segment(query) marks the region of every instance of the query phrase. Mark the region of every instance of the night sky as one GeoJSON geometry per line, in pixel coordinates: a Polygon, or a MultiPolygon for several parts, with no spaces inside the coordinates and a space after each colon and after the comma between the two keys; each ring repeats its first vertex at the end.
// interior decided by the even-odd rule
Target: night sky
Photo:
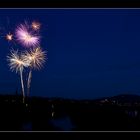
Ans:
{"type": "MultiPolygon", "coordinates": [[[[47,51],[47,56],[48,58],[44,66],[44,68],[39,71],[33,71],[33,74],[31,86],[31,96],[58,97],[81,99],[91,99],[128,93],[131,94],[136,94],[140,95],[140,9],[0,9],[0,28],[6,28],[4,33],[13,32],[18,24],[22,23],[26,20],[29,21],[38,20],[41,24],[41,47],[47,51]]],[[[20,91],[20,79],[19,75],[9,70],[8,64],[6,58],[7,54],[9,53],[11,48],[20,49],[23,47],[18,44],[15,45],[11,42],[7,42],[1,34],[0,41],[0,94],[15,94],[16,90],[20,91]]]]}

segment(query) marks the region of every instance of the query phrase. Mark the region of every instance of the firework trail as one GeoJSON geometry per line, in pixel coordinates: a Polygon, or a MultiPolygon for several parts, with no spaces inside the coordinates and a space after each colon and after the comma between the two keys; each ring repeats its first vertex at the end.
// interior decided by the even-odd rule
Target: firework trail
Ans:
{"type": "Polygon", "coordinates": [[[22,59],[25,63],[29,64],[30,69],[27,82],[27,93],[29,97],[30,86],[31,84],[32,73],[32,69],[38,69],[38,70],[42,68],[43,64],[45,63],[45,59],[46,53],[45,51],[41,51],[43,50],[39,47],[35,48],[34,48],[29,51],[27,51],[22,55],[22,59]]]}
{"type": "MultiPolygon", "coordinates": [[[[19,40],[19,43],[22,43],[20,44],[26,47],[35,47],[39,45],[40,37],[40,36],[35,34],[32,30],[30,30],[27,24],[23,25],[25,24],[20,24],[16,29],[16,37],[18,42],[19,40]]],[[[38,26],[35,27],[38,28],[38,26]]]]}
{"type": "Polygon", "coordinates": [[[21,83],[23,96],[23,104],[25,101],[25,93],[24,89],[23,76],[23,69],[20,68],[20,73],[21,83]]]}
{"type": "Polygon", "coordinates": [[[26,63],[21,59],[19,53],[18,55],[18,51],[11,51],[11,55],[9,55],[8,54],[7,59],[9,62],[10,69],[13,71],[15,70],[17,72],[15,73],[20,72],[20,77],[22,90],[23,98],[23,102],[24,104],[25,96],[24,86],[23,77],[23,71],[24,67],[28,67],[29,65],[26,61],[26,63]]]}
{"type": "Polygon", "coordinates": [[[29,97],[30,89],[31,82],[32,74],[32,69],[30,67],[29,75],[28,75],[27,88],[27,94],[29,97]]]}

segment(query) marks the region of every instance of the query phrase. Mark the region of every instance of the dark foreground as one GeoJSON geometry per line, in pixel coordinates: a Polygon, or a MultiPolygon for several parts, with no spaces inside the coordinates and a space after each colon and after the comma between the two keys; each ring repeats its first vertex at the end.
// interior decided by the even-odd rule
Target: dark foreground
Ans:
{"type": "Polygon", "coordinates": [[[69,100],[58,98],[38,98],[33,97],[28,99],[24,105],[22,102],[22,96],[4,96],[0,95],[0,131],[24,131],[22,130],[29,131],[125,131],[129,130],[133,131],[136,130],[140,130],[140,97],[132,95],[122,95],[110,98],[105,98],[97,100],[69,100]]]}

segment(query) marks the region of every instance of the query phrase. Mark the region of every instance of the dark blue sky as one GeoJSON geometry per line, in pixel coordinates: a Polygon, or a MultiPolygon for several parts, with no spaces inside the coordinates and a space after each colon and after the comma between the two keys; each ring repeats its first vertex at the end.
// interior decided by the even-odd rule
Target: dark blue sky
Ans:
{"type": "MultiPolygon", "coordinates": [[[[35,9],[14,9],[0,9],[0,28],[5,27],[7,32],[13,31],[17,25],[25,20],[29,21],[36,20],[40,21],[42,23],[41,34],[42,36],[41,45],[43,49],[48,51],[48,59],[44,67],[41,71],[33,71],[32,83],[31,84],[31,96],[60,97],[82,99],[96,98],[108,96],[112,96],[123,93],[131,93],[140,95],[140,9],[35,9]]],[[[6,42],[2,36],[0,39],[0,93],[14,93],[17,87],[20,89],[20,80],[18,75],[10,71],[6,60],[6,56],[9,52],[11,47],[17,49],[22,47],[19,45],[15,46],[11,43],[6,42]]]]}

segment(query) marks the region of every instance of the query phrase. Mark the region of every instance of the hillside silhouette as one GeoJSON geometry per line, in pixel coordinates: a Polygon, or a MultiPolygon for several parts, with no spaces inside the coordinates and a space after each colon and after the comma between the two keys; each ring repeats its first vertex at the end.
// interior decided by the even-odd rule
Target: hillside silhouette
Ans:
{"type": "Polygon", "coordinates": [[[33,131],[63,131],[67,130],[74,131],[123,131],[131,130],[132,131],[136,130],[140,130],[140,96],[136,95],[126,94],[121,94],[121,95],[110,97],[93,100],[77,100],[58,98],[28,97],[23,105],[22,100],[22,96],[16,95],[0,95],[0,131],[22,131],[26,130],[33,131]]]}

